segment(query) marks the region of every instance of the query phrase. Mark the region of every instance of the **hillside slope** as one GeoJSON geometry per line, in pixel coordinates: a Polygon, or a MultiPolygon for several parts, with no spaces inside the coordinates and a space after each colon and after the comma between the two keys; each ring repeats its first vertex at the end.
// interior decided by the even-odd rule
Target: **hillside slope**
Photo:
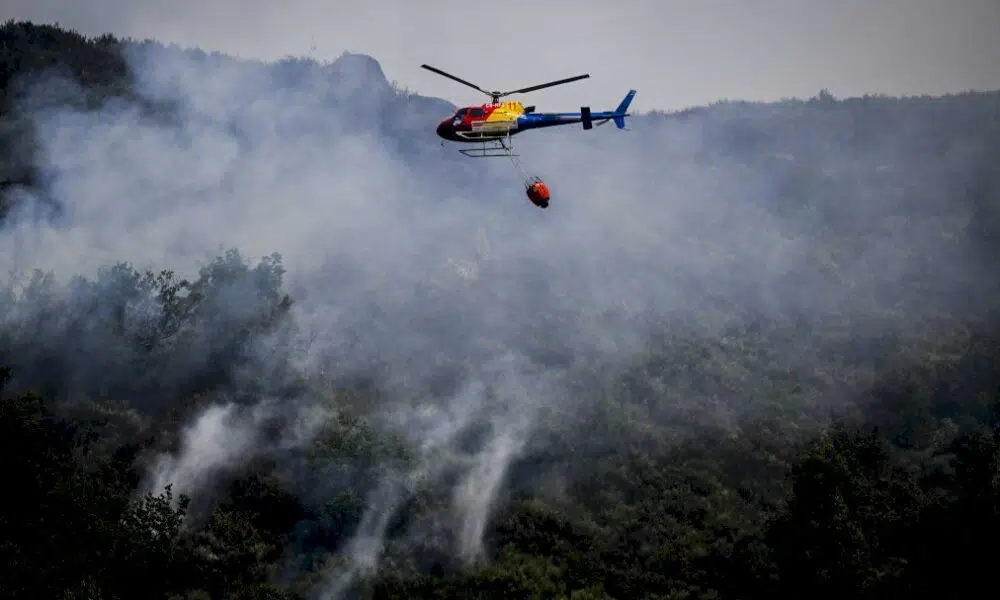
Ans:
{"type": "Polygon", "coordinates": [[[438,147],[432,125],[454,106],[393,88],[373,58],[347,54],[328,64],[292,58],[272,65],[108,36],[93,40],[56,27],[8,21],[0,30],[0,207],[0,366],[0,460],[15,502],[0,511],[0,596],[15,598],[760,598],[959,597],[987,586],[989,547],[1000,531],[1000,320],[997,234],[1000,229],[1000,92],[932,98],[830,98],[755,104],[727,101],[684,113],[638,115],[629,132],[562,130],[521,140],[525,155],[558,191],[549,212],[528,206],[509,165],[468,161],[438,147]]]}

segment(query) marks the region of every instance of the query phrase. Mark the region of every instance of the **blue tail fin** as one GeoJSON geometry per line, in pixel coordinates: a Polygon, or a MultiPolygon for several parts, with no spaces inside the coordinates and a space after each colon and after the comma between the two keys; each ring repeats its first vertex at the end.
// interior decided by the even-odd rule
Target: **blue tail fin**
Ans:
{"type": "Polygon", "coordinates": [[[621,129],[625,129],[625,122],[624,118],[630,115],[626,112],[636,93],[636,89],[631,89],[626,95],[614,112],[613,120],[617,128],[621,129]]]}

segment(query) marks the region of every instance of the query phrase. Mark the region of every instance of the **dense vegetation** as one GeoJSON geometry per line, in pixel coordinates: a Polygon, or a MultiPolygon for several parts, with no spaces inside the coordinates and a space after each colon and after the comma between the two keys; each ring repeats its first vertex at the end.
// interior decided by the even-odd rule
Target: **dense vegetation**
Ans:
{"type": "MultiPolygon", "coordinates": [[[[895,312],[805,319],[797,314],[763,315],[731,305],[731,326],[709,336],[692,323],[672,323],[650,335],[649,349],[622,373],[581,372],[577,376],[582,409],[552,416],[553,425],[510,467],[505,492],[486,526],[484,559],[467,564],[420,535],[430,510],[447,503],[450,490],[421,489],[392,517],[377,574],[352,582],[349,596],[381,598],[966,598],[988,589],[1000,524],[1000,278],[990,272],[1000,230],[1000,95],[972,93],[944,98],[834,100],[824,95],[808,102],[755,106],[725,103],[702,110],[736,115],[705,138],[749,164],[762,160],[752,148],[767,141],[752,119],[765,110],[797,123],[797,136],[820,135],[826,118],[854,123],[842,143],[868,148],[882,119],[926,123],[938,136],[927,154],[950,160],[945,149],[968,149],[966,191],[938,208],[961,207],[975,216],[945,233],[979,262],[946,298],[914,279],[911,290],[884,290],[895,312]],[[710,408],[730,397],[742,398],[733,424],[706,417],[710,408]],[[864,318],[889,320],[896,325],[862,337],[864,318]],[[777,352],[798,342],[796,358],[777,352]]],[[[119,264],[64,284],[43,273],[0,289],[0,456],[9,500],[0,511],[0,597],[84,599],[308,598],[331,588],[347,543],[366,525],[363,511],[387,466],[413,464],[419,451],[369,418],[380,401],[379,383],[306,372],[291,359],[295,324],[280,255],[253,262],[234,250],[205,266],[193,281],[119,264]],[[251,414],[260,398],[278,398],[286,409],[260,417],[276,439],[308,398],[320,398],[324,417],[310,443],[263,454],[221,470],[191,498],[146,484],[162,453],[184,445],[187,425],[222,395],[238,414],[251,414]]],[[[132,94],[121,42],[109,36],[91,40],[55,27],[9,22],[0,29],[1,209],[16,202],[16,188],[43,186],[33,166],[31,127],[17,101],[28,76],[56,64],[73,75],[94,103],[132,94]]],[[[826,215],[830,269],[873,231],[838,229],[838,197],[802,198],[816,173],[794,171],[770,210],[826,215]]],[[[901,207],[920,174],[896,164],[901,207]]],[[[699,119],[699,112],[648,116],[644,119],[699,119]]]]}

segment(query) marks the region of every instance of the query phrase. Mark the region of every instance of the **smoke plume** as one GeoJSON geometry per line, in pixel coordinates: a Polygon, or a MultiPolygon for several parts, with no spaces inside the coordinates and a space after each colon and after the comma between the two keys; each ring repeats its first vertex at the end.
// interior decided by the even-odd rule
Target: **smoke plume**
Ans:
{"type": "MultiPolygon", "coordinates": [[[[599,363],[611,373],[627,368],[656,333],[691,329],[717,334],[741,319],[794,315],[800,330],[774,352],[796,369],[810,366],[809,328],[840,318],[848,338],[899,328],[889,317],[905,308],[914,321],[942,306],[979,306],[986,269],[974,248],[953,242],[946,232],[959,230],[975,216],[948,201],[982,174],[982,147],[926,148],[936,137],[919,116],[865,128],[845,109],[797,103],[776,114],[765,106],[721,105],[692,116],[643,115],[632,119],[629,130],[564,128],[516,136],[523,164],[550,184],[554,202],[545,212],[527,203],[518,171],[504,159],[473,161],[438,145],[433,128],[454,106],[395,91],[372,58],[348,54],[329,64],[295,60],[266,65],[149,44],[130,45],[129,61],[142,102],[115,101],[89,112],[54,96],[55,79],[41,79],[21,106],[36,128],[43,189],[24,196],[0,228],[0,265],[6,273],[50,272],[62,283],[79,276],[115,281],[102,268],[120,261],[194,280],[227,248],[252,261],[278,253],[281,262],[238,268],[230,279],[214,279],[213,299],[186,338],[193,352],[171,360],[148,389],[197,381],[250,319],[281,302],[270,294],[278,280],[290,296],[289,323],[251,340],[241,371],[216,389],[211,407],[192,416],[178,443],[152,462],[149,490],[172,484],[194,494],[221,468],[308,444],[344,407],[324,394],[324,386],[354,377],[377,379],[379,402],[356,409],[379,430],[399,432],[412,452],[407,461],[385,464],[368,494],[365,515],[328,580],[331,597],[377,566],[393,517],[415,494],[446,484],[448,497],[423,525],[455,556],[472,561],[482,556],[482,537],[513,464],[542,432],[588,412],[581,375],[599,363]]],[[[99,318],[71,285],[51,287],[51,300],[21,297],[12,274],[4,329],[31,356],[40,346],[73,368],[75,382],[92,391],[143,371],[125,348],[114,356],[95,331],[99,318]],[[62,321],[46,319],[54,302],[68,312],[62,321]]],[[[756,410],[737,390],[723,399],[691,400],[705,421],[734,422],[756,410]]],[[[169,313],[153,285],[143,301],[129,301],[137,331],[169,313]]],[[[115,295],[117,287],[90,288],[92,299],[115,295]]],[[[650,410],[664,421],[677,417],[666,404],[650,410]]],[[[62,83],[60,95],[80,94],[62,83]]]]}

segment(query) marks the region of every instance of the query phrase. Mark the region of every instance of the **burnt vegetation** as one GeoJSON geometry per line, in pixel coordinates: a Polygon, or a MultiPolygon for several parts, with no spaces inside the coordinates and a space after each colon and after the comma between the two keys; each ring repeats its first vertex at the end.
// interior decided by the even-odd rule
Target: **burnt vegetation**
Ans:
{"type": "MultiPolygon", "coordinates": [[[[838,273],[838,259],[880,236],[876,223],[845,222],[838,195],[859,189],[836,186],[836,176],[776,160],[807,136],[854,149],[860,161],[871,160],[871,202],[892,203],[905,215],[909,195],[926,192],[926,165],[948,160],[964,169],[962,190],[936,204],[945,236],[975,263],[945,290],[928,288],[919,275],[878,292],[879,315],[759,314],[731,304],[731,326],[708,334],[691,323],[664,323],[663,331],[649,331],[649,350],[608,381],[598,368],[579,376],[583,410],[565,416],[511,466],[504,493],[486,528],[486,559],[471,567],[432,549],[416,553],[393,546],[423,509],[448,493],[429,489],[404,507],[390,527],[382,567],[353,590],[354,597],[387,598],[959,598],[988,590],[1000,525],[1000,280],[990,266],[1000,252],[1000,94],[971,92],[943,97],[835,99],[824,93],[811,100],[764,104],[724,102],[686,113],[638,115],[634,129],[659,120],[697,120],[713,114],[700,160],[711,161],[713,152],[751,168],[783,169],[783,186],[766,209],[796,219],[826,221],[816,272],[847,285],[852,274],[838,273]],[[880,164],[880,134],[890,128],[917,128],[926,144],[913,164],[880,164]],[[733,419],[725,427],[706,409],[727,402],[733,419]],[[865,319],[879,320],[878,332],[865,336],[865,319]],[[558,494],[541,483],[558,475],[558,494]]],[[[364,418],[379,396],[375,385],[300,372],[281,350],[253,351],[258,340],[291,344],[294,300],[284,290],[281,256],[254,261],[233,250],[207,265],[191,280],[117,264],[91,277],[61,283],[44,273],[0,287],[0,462],[9,501],[0,512],[0,598],[269,599],[311,597],[359,523],[380,465],[413,459],[406,444],[381,432],[364,418]],[[307,394],[321,395],[335,411],[311,444],[230,467],[192,497],[141,487],[156,455],[177,446],[190,419],[223,394],[240,412],[265,397],[293,404],[307,394]],[[316,478],[336,471],[337,489],[285,477],[290,464],[316,478]],[[239,311],[228,309],[235,292],[241,299],[239,311]]],[[[62,28],[10,21],[0,27],[0,216],[13,208],[24,190],[45,191],[33,154],[35,132],[20,103],[27,83],[57,68],[86,92],[71,99],[95,107],[110,101],[134,101],[123,44],[111,36],[90,39],[62,28]]],[[[57,93],[36,103],[68,101],[57,93]]]]}

